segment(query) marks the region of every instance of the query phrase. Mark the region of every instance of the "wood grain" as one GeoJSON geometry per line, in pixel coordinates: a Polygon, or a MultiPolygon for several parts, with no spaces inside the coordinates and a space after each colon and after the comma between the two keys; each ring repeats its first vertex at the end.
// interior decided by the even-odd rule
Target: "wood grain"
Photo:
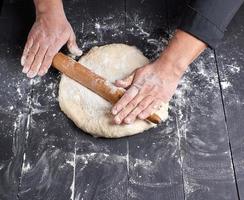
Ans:
{"type": "MultiPolygon", "coordinates": [[[[153,199],[197,200],[206,199],[221,200],[225,199],[240,200],[244,199],[243,184],[243,93],[243,34],[243,8],[234,20],[227,33],[225,41],[216,51],[217,67],[215,57],[212,51],[208,50],[191,66],[179,88],[171,105],[170,119],[159,127],[133,137],[111,140],[94,138],[81,131],[60,112],[57,100],[58,83],[60,78],[59,73],[53,69],[45,77],[32,80],[27,79],[21,72],[21,67],[19,61],[22,51],[23,45],[34,17],[34,11],[29,17],[31,1],[19,0],[5,1],[0,21],[2,43],[0,45],[0,81],[0,196],[0,200],[39,199],[99,199],[103,200],[112,199],[153,199]]],[[[67,16],[76,33],[78,44],[86,51],[95,45],[102,45],[107,43],[120,42],[137,45],[150,59],[154,59],[166,44],[171,32],[169,12],[180,9],[174,7],[177,3],[168,4],[163,1],[136,0],[130,1],[119,0],[92,1],[88,0],[81,1],[65,0],[64,3],[67,16]],[[144,24],[137,23],[144,20],[144,24]]]]}

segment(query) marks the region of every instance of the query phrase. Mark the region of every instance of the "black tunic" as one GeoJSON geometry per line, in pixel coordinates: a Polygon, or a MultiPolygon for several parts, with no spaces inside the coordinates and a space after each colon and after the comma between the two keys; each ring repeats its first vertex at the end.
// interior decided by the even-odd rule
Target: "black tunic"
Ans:
{"type": "Polygon", "coordinates": [[[210,47],[215,48],[223,37],[225,32],[226,28],[230,22],[236,12],[237,12],[244,0],[192,0],[187,6],[179,28],[184,31],[189,33],[209,45],[210,47]]]}

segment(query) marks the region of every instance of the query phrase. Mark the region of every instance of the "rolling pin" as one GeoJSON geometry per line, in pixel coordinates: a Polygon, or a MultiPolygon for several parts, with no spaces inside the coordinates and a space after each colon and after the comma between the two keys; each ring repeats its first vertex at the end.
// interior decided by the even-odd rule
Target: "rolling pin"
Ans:
{"type": "MultiPolygon", "coordinates": [[[[55,56],[52,63],[52,66],[72,79],[76,81],[92,91],[108,101],[113,104],[115,104],[123,95],[125,91],[124,89],[116,87],[112,84],[102,77],[96,74],[84,66],[67,56],[62,53],[59,53],[55,55],[55,56]]],[[[156,124],[160,123],[161,119],[157,114],[153,114],[146,119],[147,120],[156,124]]]]}

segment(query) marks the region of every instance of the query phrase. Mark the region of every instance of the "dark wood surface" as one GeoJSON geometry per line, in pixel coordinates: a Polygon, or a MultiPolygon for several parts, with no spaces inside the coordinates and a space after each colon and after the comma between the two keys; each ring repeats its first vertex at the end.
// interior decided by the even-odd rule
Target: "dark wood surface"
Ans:
{"type": "MultiPolygon", "coordinates": [[[[244,144],[243,121],[244,109],[243,102],[244,92],[242,86],[243,82],[244,46],[244,8],[243,6],[231,24],[223,42],[215,51],[208,49],[192,64],[181,82],[173,99],[170,104],[170,118],[158,127],[135,136],[118,139],[110,139],[94,138],[78,129],[60,110],[57,99],[60,74],[52,68],[45,77],[31,80],[21,73],[20,58],[27,35],[34,19],[34,9],[31,0],[5,0],[0,17],[0,82],[0,200],[33,200],[37,199],[54,200],[91,200],[138,199],[163,200],[206,200],[244,200],[244,144]]],[[[82,0],[65,0],[64,4],[67,16],[76,33],[79,46],[86,52],[93,46],[119,42],[137,46],[149,59],[155,59],[166,45],[179,21],[181,11],[184,7],[184,1],[134,0],[82,0]]]]}
{"type": "Polygon", "coordinates": [[[236,181],[237,186],[239,193],[240,199],[244,199],[244,165],[243,161],[244,159],[244,117],[244,91],[243,86],[244,82],[243,80],[244,72],[243,68],[244,64],[244,26],[243,22],[244,20],[244,8],[242,5],[242,8],[235,17],[232,22],[227,33],[223,42],[216,50],[216,56],[219,73],[219,78],[221,85],[222,97],[223,105],[225,112],[226,122],[226,126],[229,136],[230,147],[232,152],[232,159],[236,181]]]}

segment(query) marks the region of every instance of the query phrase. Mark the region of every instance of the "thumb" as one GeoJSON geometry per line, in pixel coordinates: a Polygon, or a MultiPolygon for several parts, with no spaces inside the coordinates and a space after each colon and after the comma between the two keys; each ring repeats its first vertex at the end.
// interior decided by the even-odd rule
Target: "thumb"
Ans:
{"type": "Polygon", "coordinates": [[[70,53],[76,56],[81,56],[83,53],[81,49],[80,50],[76,42],[76,38],[74,33],[71,33],[70,37],[67,43],[67,47],[70,53]]]}
{"type": "Polygon", "coordinates": [[[115,83],[116,86],[119,87],[125,88],[129,87],[132,83],[134,78],[134,74],[135,76],[134,71],[132,74],[125,78],[120,80],[116,80],[115,83]]]}

